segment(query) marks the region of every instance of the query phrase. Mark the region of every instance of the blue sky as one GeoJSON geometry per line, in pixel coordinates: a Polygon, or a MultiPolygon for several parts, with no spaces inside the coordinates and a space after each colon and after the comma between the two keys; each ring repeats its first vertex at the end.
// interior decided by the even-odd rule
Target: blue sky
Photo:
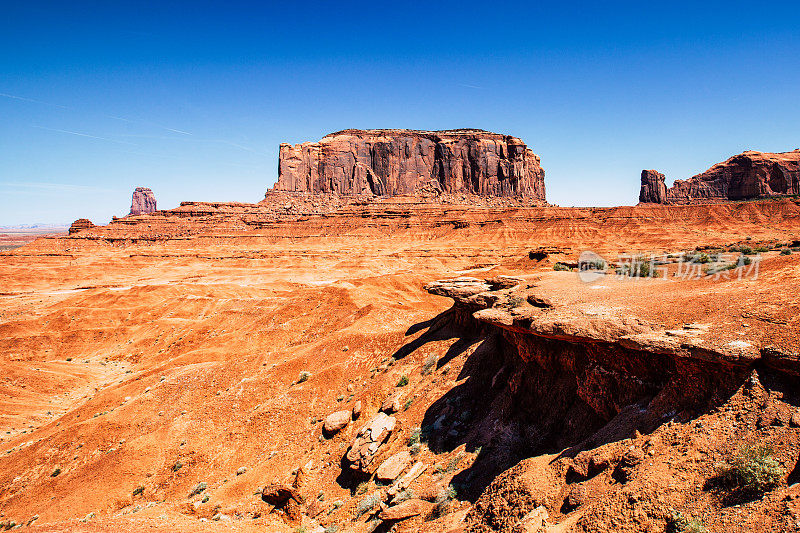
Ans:
{"type": "Polygon", "coordinates": [[[483,2],[158,2],[32,2],[4,3],[0,31],[0,224],[67,223],[84,216],[99,224],[127,213],[134,186],[151,186],[162,209],[176,206],[183,200],[258,201],[277,178],[278,143],[315,140],[337,129],[383,127],[425,129],[476,127],[519,136],[542,158],[549,202],[561,205],[629,205],[637,202],[640,170],[655,167],[672,179],[689,177],[742,150],[785,151],[800,147],[800,4],[793,3],[709,2],[550,2],[499,4],[483,2]]]}

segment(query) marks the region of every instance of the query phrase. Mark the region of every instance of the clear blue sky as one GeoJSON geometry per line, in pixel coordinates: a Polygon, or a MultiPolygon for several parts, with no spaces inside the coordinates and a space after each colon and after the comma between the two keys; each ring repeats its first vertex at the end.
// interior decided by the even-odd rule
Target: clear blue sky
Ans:
{"type": "Polygon", "coordinates": [[[99,224],[127,213],[134,186],[152,187],[162,208],[176,207],[183,200],[258,201],[277,178],[278,143],[315,140],[337,129],[382,127],[426,129],[476,127],[519,136],[542,158],[549,201],[560,205],[623,205],[637,202],[640,170],[654,167],[672,179],[689,177],[742,150],[785,151],[800,147],[800,5],[796,2],[469,2],[191,2],[4,2],[0,31],[0,224],[67,223],[84,216],[99,224]]]}

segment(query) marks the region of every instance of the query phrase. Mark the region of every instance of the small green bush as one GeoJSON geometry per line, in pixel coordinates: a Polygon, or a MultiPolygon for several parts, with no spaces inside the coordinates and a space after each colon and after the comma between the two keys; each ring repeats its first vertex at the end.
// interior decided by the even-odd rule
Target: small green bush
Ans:
{"type": "Polygon", "coordinates": [[[144,488],[143,486],[139,486],[133,490],[132,495],[133,497],[140,495],[144,492],[144,488]]]}
{"type": "Polygon", "coordinates": [[[57,467],[51,474],[51,477],[56,477],[61,474],[61,469],[57,467]]]}
{"type": "Polygon", "coordinates": [[[736,495],[747,498],[761,495],[775,487],[781,482],[785,470],[774,456],[774,452],[769,446],[744,446],[739,449],[736,455],[718,467],[715,479],[718,485],[736,495]]]}
{"type": "Polygon", "coordinates": [[[437,357],[434,355],[430,355],[425,361],[423,365],[422,371],[422,375],[427,375],[431,373],[435,367],[438,361],[437,357]]]}
{"type": "Polygon", "coordinates": [[[787,255],[791,255],[792,253],[792,251],[790,249],[786,248],[787,249],[783,249],[780,251],[780,255],[784,256],[787,255]]]}
{"type": "Polygon", "coordinates": [[[673,511],[670,517],[667,521],[667,526],[666,533],[710,533],[710,532],[701,519],[693,516],[686,517],[680,512],[673,511]]]}
{"type": "Polygon", "coordinates": [[[766,246],[760,246],[758,247],[757,247],[753,250],[757,253],[765,253],[771,250],[770,249],[770,248],[766,246]]]}
{"type": "Polygon", "coordinates": [[[421,428],[417,428],[413,429],[408,439],[407,444],[409,446],[420,443],[421,435],[421,428]]]}
{"type": "Polygon", "coordinates": [[[556,271],[571,271],[570,267],[560,262],[556,262],[553,266],[553,270],[556,271]]]}
{"type": "Polygon", "coordinates": [[[413,403],[413,399],[409,399],[405,402],[403,410],[408,410],[411,406],[413,403]]]}
{"type": "Polygon", "coordinates": [[[311,373],[307,371],[301,371],[298,378],[297,383],[302,383],[306,381],[311,377],[311,373]]]}
{"type": "Polygon", "coordinates": [[[624,264],[616,269],[616,273],[619,275],[629,277],[643,277],[641,278],[650,277],[657,278],[659,275],[658,269],[653,268],[653,263],[644,257],[641,257],[634,260],[629,264],[624,264]]]}
{"type": "Polygon", "coordinates": [[[436,499],[435,504],[428,518],[432,520],[443,516],[449,512],[451,506],[451,502],[457,497],[457,492],[453,485],[449,485],[447,488],[440,491],[436,499]]]}
{"type": "Polygon", "coordinates": [[[409,379],[406,375],[402,375],[398,382],[396,386],[399,387],[404,387],[409,384],[409,379]]]}

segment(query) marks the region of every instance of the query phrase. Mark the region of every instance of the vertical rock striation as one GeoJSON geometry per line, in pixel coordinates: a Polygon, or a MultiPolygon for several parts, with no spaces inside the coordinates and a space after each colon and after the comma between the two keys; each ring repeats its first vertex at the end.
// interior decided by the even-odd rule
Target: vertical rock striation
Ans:
{"type": "Polygon", "coordinates": [[[641,174],[641,184],[639,202],[646,203],[666,203],[666,193],[665,176],[654,170],[643,170],[641,174]]]}
{"type": "Polygon", "coordinates": [[[704,203],[722,200],[743,200],[775,196],[800,194],[800,148],[791,152],[773,153],[750,151],[734,156],[687,180],[676,180],[671,188],[664,188],[662,176],[654,171],[643,171],[640,194],[640,202],[650,202],[670,204],[687,204],[704,203]],[[662,187],[666,195],[660,200],[662,187]]]}
{"type": "Polygon", "coordinates": [[[153,213],[157,211],[157,207],[156,200],[152,191],[150,188],[142,187],[137,187],[134,191],[132,197],[132,203],[129,215],[137,215],[153,213]]]}
{"type": "Polygon", "coordinates": [[[530,198],[536,203],[545,203],[544,171],[541,167],[539,157],[518,138],[479,130],[465,129],[437,131],[394,130],[346,130],[328,135],[318,142],[308,142],[296,145],[280,144],[279,177],[273,190],[348,195],[377,195],[381,196],[414,195],[425,191],[432,192],[466,193],[484,196],[510,196],[530,198]]]}

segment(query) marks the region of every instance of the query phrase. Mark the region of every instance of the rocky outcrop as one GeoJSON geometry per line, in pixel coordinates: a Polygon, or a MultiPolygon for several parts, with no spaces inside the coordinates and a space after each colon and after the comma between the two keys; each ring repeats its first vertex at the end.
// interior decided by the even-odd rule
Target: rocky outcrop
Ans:
{"type": "Polygon", "coordinates": [[[384,413],[378,413],[375,417],[366,424],[359,432],[352,444],[346,455],[346,459],[352,469],[366,473],[372,473],[373,463],[380,448],[387,440],[396,427],[396,419],[384,413]]]}
{"type": "Polygon", "coordinates": [[[646,202],[670,204],[686,204],[705,203],[723,200],[743,200],[775,196],[800,194],[800,148],[790,152],[773,153],[750,151],[734,156],[687,180],[676,180],[671,188],[666,188],[663,183],[663,176],[655,171],[643,171],[640,195],[640,202],[646,202]]]}
{"type": "Polygon", "coordinates": [[[665,176],[654,170],[643,170],[641,174],[641,185],[639,198],[639,202],[644,203],[665,203],[667,197],[666,193],[665,176]]]}
{"type": "Polygon", "coordinates": [[[486,196],[524,197],[535,203],[545,204],[544,172],[539,157],[518,138],[474,129],[436,131],[394,130],[346,130],[328,135],[318,142],[308,142],[295,145],[281,144],[279,158],[279,178],[273,190],[312,193],[333,193],[341,195],[370,195],[385,196],[408,195],[434,195],[438,193],[465,193],[486,196]]]}
{"type": "Polygon", "coordinates": [[[81,218],[83,219],[78,219],[73,222],[68,231],[69,235],[75,234],[83,230],[92,228],[96,227],[89,219],[81,218]]]}
{"type": "Polygon", "coordinates": [[[152,191],[150,188],[142,187],[137,187],[134,191],[132,197],[132,203],[129,215],[137,215],[153,213],[157,211],[157,205],[156,200],[152,191]]]}

